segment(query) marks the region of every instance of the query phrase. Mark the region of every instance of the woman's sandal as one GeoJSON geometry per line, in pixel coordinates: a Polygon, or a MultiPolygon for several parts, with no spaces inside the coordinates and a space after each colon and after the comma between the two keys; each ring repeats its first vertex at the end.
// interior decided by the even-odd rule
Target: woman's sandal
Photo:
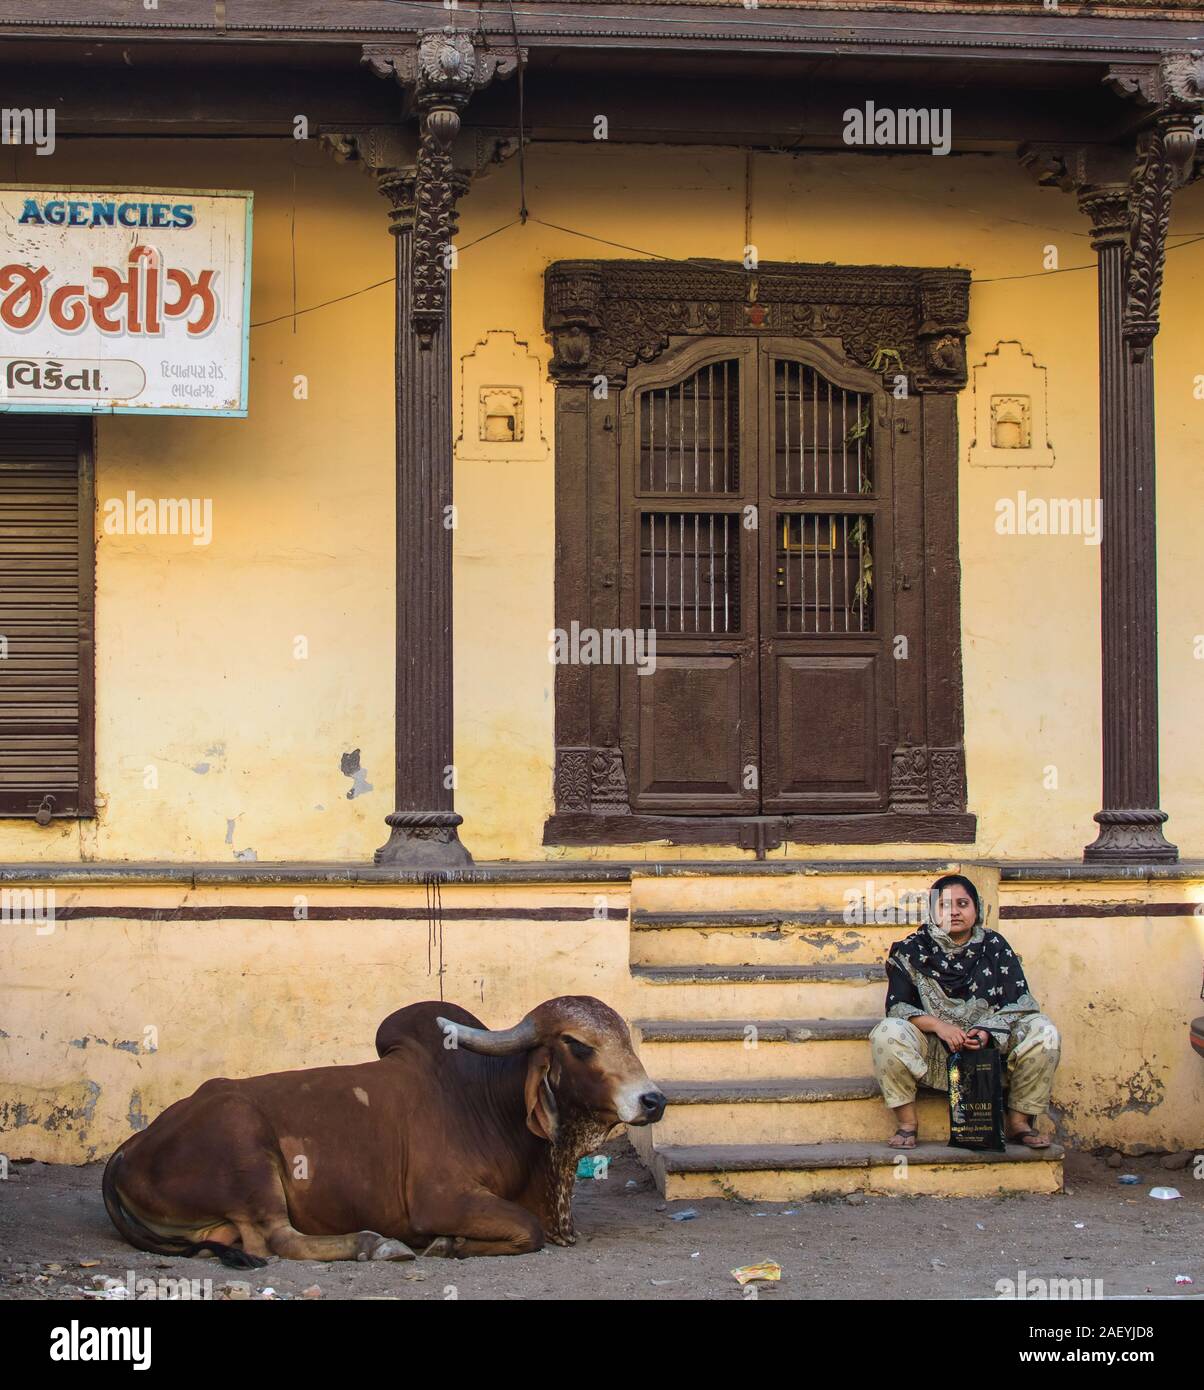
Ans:
{"type": "Polygon", "coordinates": [[[914,1149],[916,1145],[917,1128],[898,1127],[887,1145],[895,1149],[914,1149]],[[895,1139],[901,1139],[905,1142],[895,1143],[895,1139]]]}
{"type": "Polygon", "coordinates": [[[1050,1140],[1032,1128],[1025,1128],[1006,1135],[1007,1142],[1019,1144],[1032,1149],[1044,1149],[1050,1147],[1050,1140]]]}

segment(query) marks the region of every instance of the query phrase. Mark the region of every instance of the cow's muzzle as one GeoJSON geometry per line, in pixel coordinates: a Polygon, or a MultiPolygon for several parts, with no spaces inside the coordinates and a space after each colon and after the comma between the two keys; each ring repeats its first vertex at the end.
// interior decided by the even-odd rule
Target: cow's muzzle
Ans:
{"type": "Polygon", "coordinates": [[[638,1112],[636,1117],[626,1123],[640,1126],[654,1124],[662,1119],[667,1103],[666,1095],[657,1090],[651,1090],[641,1094],[638,1098],[638,1112]]]}

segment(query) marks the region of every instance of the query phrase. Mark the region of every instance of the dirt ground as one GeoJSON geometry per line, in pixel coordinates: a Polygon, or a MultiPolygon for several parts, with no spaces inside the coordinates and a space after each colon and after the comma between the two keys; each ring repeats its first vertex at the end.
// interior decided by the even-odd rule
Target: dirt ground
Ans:
{"type": "Polygon", "coordinates": [[[405,1264],[278,1262],[251,1272],[230,1271],[208,1258],[186,1260],[139,1253],[124,1245],[108,1222],[100,1194],[101,1164],[80,1168],[14,1163],[0,1189],[0,1300],[104,1298],[92,1290],[105,1279],[185,1278],[212,1281],[212,1297],[229,1297],[229,1286],[244,1282],[254,1297],[298,1298],[355,1299],[735,1299],[747,1296],[730,1273],[733,1268],[769,1260],[781,1264],[781,1283],[758,1285],[758,1296],[777,1299],[996,1298],[999,1279],[1068,1278],[1103,1280],[1103,1296],[1204,1297],[1204,1179],[1193,1178],[1193,1165],[1169,1172],[1156,1156],[1126,1159],[1118,1170],[1097,1156],[1067,1155],[1065,1195],[946,1200],[924,1197],[835,1198],[788,1205],[709,1200],[666,1204],[623,1139],[609,1146],[606,1180],[579,1180],[575,1205],[578,1244],[519,1257],[457,1261],[425,1259],[405,1264]],[[1153,1185],[1175,1186],[1182,1199],[1162,1202],[1148,1196],[1153,1185]],[[1120,1185],[1122,1172],[1140,1175],[1140,1185],[1120,1185]],[[674,1213],[693,1207],[694,1219],[672,1220],[674,1213]]]}

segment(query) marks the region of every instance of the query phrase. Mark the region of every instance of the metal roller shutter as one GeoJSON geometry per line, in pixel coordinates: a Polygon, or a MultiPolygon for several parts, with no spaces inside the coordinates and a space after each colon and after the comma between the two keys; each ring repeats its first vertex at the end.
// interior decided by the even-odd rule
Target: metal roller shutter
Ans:
{"type": "Polygon", "coordinates": [[[0,416],[0,652],[0,815],[33,817],[49,796],[55,817],[93,813],[92,737],[93,535],[91,464],[91,420],[87,416],[0,416]]]}

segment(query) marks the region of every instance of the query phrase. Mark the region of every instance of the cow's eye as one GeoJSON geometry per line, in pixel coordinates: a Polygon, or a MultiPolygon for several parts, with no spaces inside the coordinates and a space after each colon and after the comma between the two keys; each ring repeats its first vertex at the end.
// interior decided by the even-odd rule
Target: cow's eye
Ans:
{"type": "Polygon", "coordinates": [[[595,1049],[573,1037],[565,1035],[564,1040],[575,1058],[585,1061],[594,1054],[595,1049]]]}

